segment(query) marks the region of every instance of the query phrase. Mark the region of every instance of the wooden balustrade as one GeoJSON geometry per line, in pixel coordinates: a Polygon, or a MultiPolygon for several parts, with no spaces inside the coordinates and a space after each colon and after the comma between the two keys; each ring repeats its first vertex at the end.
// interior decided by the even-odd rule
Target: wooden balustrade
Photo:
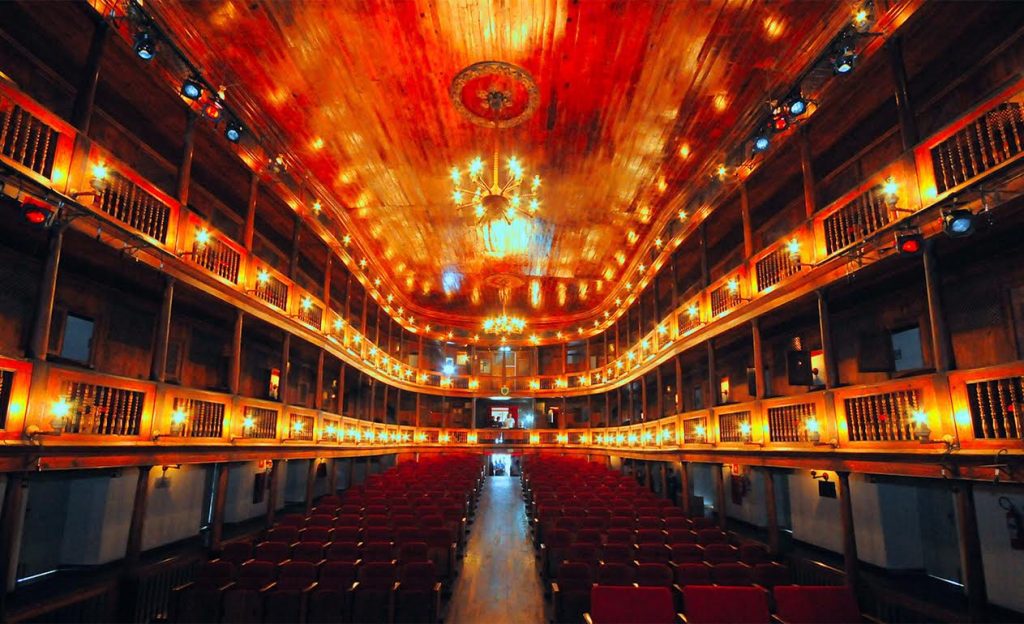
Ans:
{"type": "Polygon", "coordinates": [[[892,219],[891,210],[884,196],[882,185],[877,184],[858,194],[822,220],[826,255],[830,256],[844,250],[891,223],[892,219]]]}
{"type": "Polygon", "coordinates": [[[724,442],[745,442],[750,438],[752,429],[751,415],[751,411],[747,410],[738,410],[717,414],[718,425],[719,441],[724,442]]]}
{"type": "Polygon", "coordinates": [[[244,405],[242,409],[241,436],[245,438],[258,439],[277,439],[277,434],[279,410],[275,408],[265,407],[254,405],[244,405]]]}
{"type": "Polygon", "coordinates": [[[1016,157],[1024,151],[1024,113],[1020,101],[1008,101],[1000,103],[969,123],[949,137],[929,148],[938,193],[944,192],[959,186],[1016,157]]]}
{"type": "Polygon", "coordinates": [[[293,411],[289,413],[288,422],[288,431],[287,438],[291,440],[306,441],[310,441],[314,440],[316,420],[316,416],[311,414],[301,413],[293,411]]]}
{"type": "Polygon", "coordinates": [[[0,83],[0,159],[37,181],[47,185],[59,185],[67,180],[72,148],[76,132],[71,126],[33,100],[6,83],[0,83]]]}
{"type": "Polygon", "coordinates": [[[914,413],[919,410],[922,402],[920,391],[916,389],[900,389],[844,398],[843,407],[846,417],[850,442],[870,441],[914,441],[914,413]]]}
{"type": "Polygon", "coordinates": [[[121,171],[109,172],[106,186],[93,203],[94,208],[121,223],[163,244],[168,243],[168,237],[173,211],[164,198],[162,198],[132,181],[121,171]]]}
{"type": "Polygon", "coordinates": [[[288,311],[290,285],[285,279],[275,274],[268,267],[258,267],[252,276],[253,283],[250,292],[256,297],[284,312],[288,311]]]}
{"type": "Polygon", "coordinates": [[[171,420],[172,427],[170,430],[173,435],[192,438],[223,438],[226,409],[226,402],[217,401],[186,397],[175,397],[173,400],[171,420]],[[180,417],[184,418],[184,422],[178,423],[173,420],[180,417]],[[180,426],[180,432],[175,435],[174,430],[180,426]]]}
{"type": "Polygon", "coordinates": [[[812,402],[803,402],[787,405],[770,406],[766,408],[768,441],[773,442],[808,442],[807,422],[812,419],[817,423],[816,403],[812,402]]]}
{"type": "Polygon", "coordinates": [[[48,382],[48,395],[54,399],[48,410],[49,422],[41,423],[44,429],[50,428],[70,434],[101,436],[138,436],[147,434],[155,400],[155,386],[128,379],[51,367],[48,382]]]}
{"type": "Polygon", "coordinates": [[[755,279],[755,287],[758,292],[763,292],[798,273],[802,266],[800,253],[791,253],[787,242],[779,242],[753,260],[755,279]]]}

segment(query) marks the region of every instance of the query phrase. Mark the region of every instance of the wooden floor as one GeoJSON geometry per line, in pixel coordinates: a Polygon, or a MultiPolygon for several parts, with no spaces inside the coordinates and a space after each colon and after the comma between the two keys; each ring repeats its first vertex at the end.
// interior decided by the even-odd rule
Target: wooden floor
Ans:
{"type": "Polygon", "coordinates": [[[446,624],[506,623],[543,624],[545,620],[543,592],[527,523],[519,478],[499,476],[487,478],[472,527],[465,557],[444,620],[446,624]]]}

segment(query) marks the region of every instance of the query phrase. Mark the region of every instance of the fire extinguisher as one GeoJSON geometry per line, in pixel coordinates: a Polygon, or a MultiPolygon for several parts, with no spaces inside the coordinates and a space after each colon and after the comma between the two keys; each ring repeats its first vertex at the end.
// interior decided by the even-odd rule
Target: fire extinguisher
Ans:
{"type": "Polygon", "coordinates": [[[1022,534],[1022,524],[1019,512],[1010,499],[1004,496],[998,499],[1000,507],[1006,511],[1006,524],[1010,539],[1011,549],[1024,550],[1024,534],[1022,534]]]}

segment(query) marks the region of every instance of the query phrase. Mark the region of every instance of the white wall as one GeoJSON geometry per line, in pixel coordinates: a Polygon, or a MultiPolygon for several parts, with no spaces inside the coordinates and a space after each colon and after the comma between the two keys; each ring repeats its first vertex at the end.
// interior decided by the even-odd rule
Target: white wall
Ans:
{"type": "Polygon", "coordinates": [[[288,503],[305,503],[305,491],[308,471],[311,460],[291,460],[284,463],[286,480],[284,500],[288,503]]]}
{"type": "Polygon", "coordinates": [[[62,563],[68,565],[97,565],[123,558],[125,554],[137,480],[138,470],[130,467],[113,478],[108,474],[79,478],[72,481],[68,499],[68,511],[62,537],[62,563]]]}
{"type": "Polygon", "coordinates": [[[198,535],[203,513],[203,499],[208,471],[212,469],[212,465],[184,465],[179,469],[169,469],[166,474],[167,479],[164,487],[157,487],[163,474],[160,467],[155,468],[150,472],[149,491],[146,518],[143,531],[142,548],[146,550],[198,535]]]}
{"type": "MultiPolygon", "coordinates": [[[[266,499],[258,504],[252,504],[253,489],[255,474],[260,471],[257,467],[257,462],[230,464],[228,486],[225,504],[225,522],[232,523],[244,521],[261,515],[266,512],[266,499]]],[[[278,484],[277,509],[283,508],[286,479],[278,478],[278,484]]],[[[284,471],[284,464],[279,467],[284,471]]]]}
{"type": "Polygon", "coordinates": [[[692,496],[703,498],[704,510],[692,509],[693,512],[703,515],[710,512],[715,503],[715,488],[713,478],[713,466],[710,464],[690,463],[688,473],[690,481],[692,496]]]}
{"type": "Polygon", "coordinates": [[[984,572],[987,586],[989,601],[994,604],[1024,613],[1024,587],[1021,580],[1024,576],[1024,550],[1015,550],[1010,547],[1009,535],[1006,526],[1006,512],[999,507],[998,500],[1000,496],[1005,496],[1011,500],[1021,514],[1024,515],[1024,490],[1005,486],[985,485],[975,485],[975,501],[982,551],[984,572]]]}
{"type": "Polygon", "coordinates": [[[746,467],[742,469],[748,480],[749,486],[747,491],[740,504],[736,505],[733,501],[730,479],[732,475],[732,467],[725,464],[722,469],[725,488],[726,514],[729,518],[734,518],[759,527],[767,526],[767,516],[765,507],[764,484],[764,474],[762,470],[746,467]]]}

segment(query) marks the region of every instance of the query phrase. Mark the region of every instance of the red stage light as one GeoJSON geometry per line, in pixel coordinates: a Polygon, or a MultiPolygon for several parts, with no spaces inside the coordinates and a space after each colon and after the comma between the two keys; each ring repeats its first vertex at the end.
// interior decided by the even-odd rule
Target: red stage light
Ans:
{"type": "Polygon", "coordinates": [[[34,227],[44,228],[49,227],[52,223],[56,214],[56,209],[52,205],[33,198],[25,198],[22,203],[22,215],[25,222],[34,227]]]}
{"type": "Polygon", "coordinates": [[[899,253],[905,255],[915,255],[921,252],[923,248],[923,238],[921,234],[917,233],[911,233],[907,234],[896,234],[896,246],[899,253]]]}

